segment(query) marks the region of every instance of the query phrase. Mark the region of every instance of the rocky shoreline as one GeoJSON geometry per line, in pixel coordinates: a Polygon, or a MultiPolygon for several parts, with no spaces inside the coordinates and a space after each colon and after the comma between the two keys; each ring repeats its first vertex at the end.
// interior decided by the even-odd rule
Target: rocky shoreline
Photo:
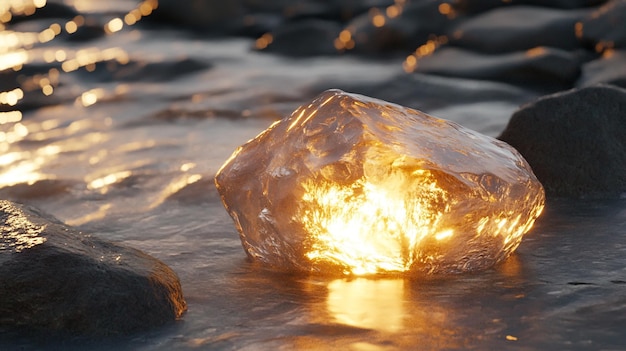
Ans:
{"type": "MultiPolygon", "coordinates": [[[[424,110],[451,108],[468,109],[470,104],[503,102],[522,106],[513,116],[499,138],[516,147],[529,162],[546,189],[549,200],[623,199],[626,195],[626,35],[626,0],[497,0],[349,1],[268,1],[160,0],[153,14],[137,26],[144,30],[159,27],[185,28],[192,40],[252,38],[251,52],[296,60],[323,57],[356,57],[402,68],[394,77],[367,83],[328,78],[293,94],[290,90],[279,95],[257,87],[252,99],[244,93],[214,107],[209,97],[231,89],[228,83],[215,91],[185,91],[169,97],[174,107],[155,112],[155,116],[114,126],[118,128],[174,123],[191,119],[207,121],[214,117],[243,118],[255,114],[276,118],[281,110],[329,88],[340,88],[424,110]],[[209,104],[214,110],[200,110],[209,104]]],[[[180,318],[187,308],[178,276],[164,263],[140,251],[92,237],[33,208],[4,200],[0,202],[0,327],[58,331],[93,336],[125,335],[165,325],[180,318]]],[[[51,62],[29,62],[0,70],[0,92],[23,90],[25,95],[13,104],[0,103],[0,112],[34,113],[44,108],[89,102],[87,92],[76,92],[72,85],[87,75],[94,85],[134,82],[167,84],[179,78],[210,71],[221,62],[182,57],[174,60],[144,61],[122,55],[64,71],[64,60],[54,56],[51,62]],[[55,94],[48,97],[46,87],[54,87],[55,94]]],[[[106,35],[110,18],[124,15],[117,12],[98,17],[80,11],[59,1],[49,1],[46,6],[29,15],[16,14],[2,25],[17,32],[45,31],[54,20],[73,21],[80,15],[86,23],[70,34],[64,26],[56,40],[69,47],[79,43],[96,43],[106,35]]],[[[60,177],[12,184],[0,189],[1,198],[32,203],[56,197],[71,197],[77,193],[75,179],[60,177]]],[[[139,184],[151,182],[157,172],[139,162],[108,185],[123,197],[143,191],[139,184]]],[[[165,195],[197,205],[205,203],[212,174],[197,175],[165,195]]],[[[63,138],[62,132],[39,140],[34,136],[16,146],[26,148],[63,138]]],[[[138,97],[116,93],[108,99],[109,109],[138,97]]],[[[75,201],[100,200],[107,197],[97,189],[75,201]]],[[[81,128],[69,119],[50,129],[81,128]]],[[[148,143],[127,151],[140,153],[154,146],[148,143]]],[[[16,137],[10,129],[3,138],[16,137]]],[[[149,106],[142,101],[142,112],[149,106]]],[[[7,121],[2,127],[15,125],[7,121]]]]}

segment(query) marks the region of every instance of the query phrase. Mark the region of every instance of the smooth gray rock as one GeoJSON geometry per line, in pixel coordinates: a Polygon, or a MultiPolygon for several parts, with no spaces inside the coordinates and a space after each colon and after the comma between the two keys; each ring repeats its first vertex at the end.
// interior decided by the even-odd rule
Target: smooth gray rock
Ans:
{"type": "Polygon", "coordinates": [[[528,50],[539,46],[547,46],[570,50],[581,47],[581,43],[576,37],[574,28],[577,21],[581,20],[591,10],[563,10],[529,6],[515,6],[498,8],[476,16],[469,19],[452,28],[450,32],[450,44],[483,52],[494,53],[499,53],[528,50]]]}
{"type": "Polygon", "coordinates": [[[272,41],[263,51],[271,52],[294,57],[326,55],[335,55],[339,52],[335,49],[334,40],[340,33],[341,27],[338,23],[330,21],[317,19],[305,19],[307,20],[295,21],[286,23],[282,26],[272,33],[272,41]]]}
{"type": "Polygon", "coordinates": [[[626,88],[626,50],[611,50],[596,60],[590,61],[582,66],[582,73],[577,85],[579,87],[590,86],[602,83],[614,85],[626,88]]]}
{"type": "MultiPolygon", "coordinates": [[[[451,18],[439,12],[440,1],[432,0],[408,2],[399,16],[392,18],[385,16],[385,25],[378,27],[374,25],[370,12],[357,17],[345,26],[351,30],[355,44],[354,49],[349,51],[364,54],[385,54],[393,51],[405,53],[413,51],[418,47],[434,37],[445,34],[448,28],[456,22],[457,18],[451,18]]],[[[382,8],[379,13],[384,14],[386,9],[382,8]]]]}
{"type": "Polygon", "coordinates": [[[528,87],[550,92],[570,88],[578,78],[580,73],[581,55],[575,52],[570,52],[553,48],[539,48],[533,50],[494,55],[488,55],[453,47],[443,47],[436,51],[432,55],[421,58],[418,62],[415,72],[453,77],[499,81],[513,84],[523,87],[528,87]]]}
{"type": "Polygon", "coordinates": [[[151,16],[151,20],[161,21],[193,28],[208,30],[220,34],[232,33],[241,29],[243,23],[244,7],[241,0],[188,0],[184,1],[170,0],[160,0],[157,7],[151,16]]]}
{"type": "Polygon", "coordinates": [[[56,219],[34,208],[0,199],[0,328],[20,328],[99,336],[104,335],[122,335],[159,326],[178,319],[187,308],[178,278],[174,272],[162,262],[138,250],[117,245],[98,239],[67,226],[56,219]]]}
{"type": "Polygon", "coordinates": [[[582,40],[596,46],[596,50],[599,51],[610,48],[626,48],[626,0],[612,0],[605,4],[589,15],[586,19],[582,21],[582,40]]]}
{"type": "Polygon", "coordinates": [[[626,195],[626,90],[608,85],[570,90],[543,97],[538,100],[523,107],[514,114],[499,138],[516,148],[530,164],[534,172],[545,188],[547,196],[556,197],[587,198],[617,198],[626,195]]]}

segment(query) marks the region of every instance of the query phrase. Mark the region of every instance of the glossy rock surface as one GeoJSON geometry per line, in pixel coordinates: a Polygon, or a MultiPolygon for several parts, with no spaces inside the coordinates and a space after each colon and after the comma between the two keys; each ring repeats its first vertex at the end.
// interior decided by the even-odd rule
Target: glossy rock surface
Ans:
{"type": "Polygon", "coordinates": [[[102,240],[81,232],[34,208],[0,199],[0,329],[9,328],[63,332],[73,335],[105,336],[129,334],[170,323],[181,317],[186,308],[179,279],[167,265],[141,251],[102,240]]]}
{"type": "Polygon", "coordinates": [[[523,158],[509,145],[465,128],[455,123],[435,118],[424,113],[379,100],[336,90],[329,90],[275,124],[238,149],[216,175],[217,188],[240,233],[242,244],[249,257],[278,269],[350,274],[371,274],[393,272],[453,273],[487,268],[507,257],[516,248],[543,208],[544,194],[542,187],[523,158]]]}

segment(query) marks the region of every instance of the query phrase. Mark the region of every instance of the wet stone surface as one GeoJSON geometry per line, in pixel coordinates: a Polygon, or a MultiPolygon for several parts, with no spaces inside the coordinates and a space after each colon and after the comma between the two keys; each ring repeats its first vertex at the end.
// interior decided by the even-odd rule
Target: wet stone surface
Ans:
{"type": "Polygon", "coordinates": [[[173,322],[187,309],[178,277],[170,268],[160,261],[138,250],[116,245],[87,235],[65,225],[54,218],[36,209],[2,200],[0,206],[0,328],[63,332],[96,336],[129,334],[173,322]]]}

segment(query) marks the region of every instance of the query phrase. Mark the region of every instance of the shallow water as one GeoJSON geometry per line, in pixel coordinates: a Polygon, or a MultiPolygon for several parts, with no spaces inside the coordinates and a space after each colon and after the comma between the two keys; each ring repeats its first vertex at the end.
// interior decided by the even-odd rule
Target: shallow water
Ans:
{"type": "MultiPolygon", "coordinates": [[[[25,94],[35,108],[24,109],[20,122],[0,124],[0,197],[32,204],[97,236],[136,247],[164,261],[178,273],[190,308],[182,320],[164,328],[126,338],[105,340],[0,332],[0,349],[45,350],[113,349],[126,350],[266,350],[319,349],[387,350],[406,349],[435,350],[496,349],[622,349],[626,343],[626,262],[626,201],[553,201],[512,258],[490,271],[467,275],[427,278],[337,279],[266,272],[247,261],[234,226],[219,201],[212,179],[217,170],[235,148],[327,87],[340,87],[409,105],[493,136],[503,129],[512,111],[535,95],[508,85],[456,79],[405,75],[396,59],[374,60],[352,57],[290,59],[249,51],[253,41],[244,39],[210,40],[170,28],[135,27],[83,43],[54,40],[27,50],[30,59],[24,70],[39,62],[46,70],[59,66],[44,60],[47,51],[64,51],[69,57],[88,47],[129,57],[129,73],[115,76],[103,66],[60,74],[52,96],[25,94]],[[457,92],[498,91],[498,98],[470,100],[457,92]],[[207,65],[183,76],[175,64],[190,60],[207,65]],[[402,94],[403,84],[423,84],[423,95],[402,94]]],[[[92,6],[82,11],[108,14],[111,7],[92,6]]]]}

